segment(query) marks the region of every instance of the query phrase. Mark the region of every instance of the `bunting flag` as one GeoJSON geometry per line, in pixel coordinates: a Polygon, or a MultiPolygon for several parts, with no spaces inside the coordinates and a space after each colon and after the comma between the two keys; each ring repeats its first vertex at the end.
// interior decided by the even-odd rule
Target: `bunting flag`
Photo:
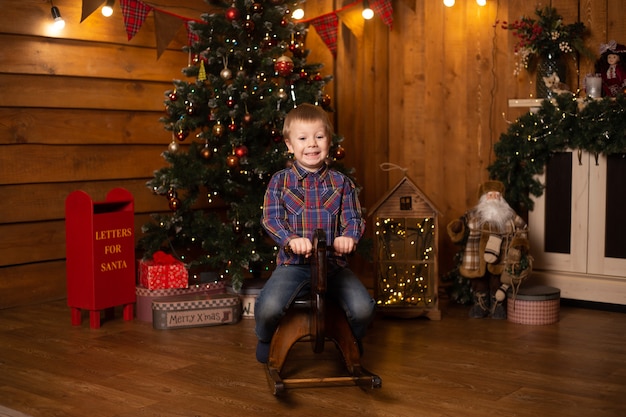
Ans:
{"type": "Polygon", "coordinates": [[[337,12],[337,13],[341,21],[359,41],[362,38],[364,31],[365,21],[362,17],[360,9],[354,8],[349,9],[337,12]]]}
{"type": "Polygon", "coordinates": [[[88,17],[96,10],[98,9],[98,7],[106,0],[82,0],[82,11],[80,23],[81,21],[81,23],[88,17]]]}
{"type": "Polygon", "coordinates": [[[338,19],[337,14],[335,12],[320,16],[311,20],[310,23],[316,30],[322,41],[326,44],[333,56],[336,56],[337,48],[338,19]]]}
{"type": "Polygon", "coordinates": [[[193,45],[194,43],[199,41],[199,35],[192,30],[191,25],[192,21],[186,21],[185,23],[187,32],[188,40],[188,45],[193,45]]]}
{"type": "Polygon", "coordinates": [[[370,2],[370,6],[374,12],[378,15],[385,24],[391,29],[393,20],[393,10],[391,0],[373,0],[370,2]]]}
{"type": "MultiPolygon", "coordinates": [[[[200,20],[191,19],[152,7],[140,0],[119,0],[125,27],[129,41],[138,33],[150,12],[154,11],[155,32],[157,47],[157,59],[161,56],[177,33],[180,27],[184,23],[186,28],[189,46],[198,41],[199,37],[191,28],[191,22],[205,23],[200,20]]],[[[298,22],[312,25],[322,40],[327,45],[334,58],[337,52],[338,24],[339,18],[358,39],[362,38],[364,27],[364,22],[360,16],[360,9],[355,7],[363,1],[356,0],[352,3],[348,4],[337,10],[311,19],[302,20],[298,22]]],[[[393,21],[393,10],[391,0],[370,0],[370,7],[390,29],[393,21]]],[[[90,16],[105,0],[82,0],[82,11],[81,22],[90,16]]]]}
{"type": "Polygon", "coordinates": [[[178,16],[156,9],[153,12],[155,23],[156,33],[157,55],[158,60],[169,44],[176,35],[183,23],[178,16]]]}
{"type": "Polygon", "coordinates": [[[153,8],[150,6],[138,0],[120,0],[120,4],[122,11],[125,26],[128,37],[128,41],[132,39],[140,29],[146,19],[147,15],[153,8]]]}

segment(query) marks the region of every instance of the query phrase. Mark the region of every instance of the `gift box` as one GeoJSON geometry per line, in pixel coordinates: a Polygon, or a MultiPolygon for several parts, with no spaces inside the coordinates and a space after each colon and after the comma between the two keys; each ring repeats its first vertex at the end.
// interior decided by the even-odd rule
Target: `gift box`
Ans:
{"type": "Polygon", "coordinates": [[[193,294],[181,296],[163,298],[152,301],[153,315],[153,328],[158,329],[175,329],[221,325],[238,323],[241,316],[241,303],[238,296],[229,294],[193,294]]]}
{"type": "Polygon", "coordinates": [[[139,280],[142,287],[153,290],[157,289],[184,288],[188,288],[188,272],[184,264],[171,256],[160,251],[154,253],[152,260],[144,260],[140,261],[139,270],[139,280]]]}
{"type": "Polygon", "coordinates": [[[225,285],[224,281],[218,281],[216,282],[206,283],[195,285],[191,285],[187,288],[153,289],[155,290],[148,289],[142,286],[136,286],[136,318],[141,321],[152,322],[153,318],[152,301],[168,297],[183,296],[193,294],[219,294],[225,292],[225,285]]]}

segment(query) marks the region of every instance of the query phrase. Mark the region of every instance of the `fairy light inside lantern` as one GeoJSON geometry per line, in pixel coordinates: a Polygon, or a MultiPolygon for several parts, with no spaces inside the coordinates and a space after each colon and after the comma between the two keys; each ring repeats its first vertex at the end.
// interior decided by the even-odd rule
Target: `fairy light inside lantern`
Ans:
{"type": "Polygon", "coordinates": [[[438,232],[437,221],[438,211],[416,185],[406,175],[371,211],[375,228],[376,270],[376,301],[379,310],[384,314],[406,317],[415,317],[424,315],[431,319],[440,320],[441,315],[438,305],[438,278],[437,255],[438,232]]]}

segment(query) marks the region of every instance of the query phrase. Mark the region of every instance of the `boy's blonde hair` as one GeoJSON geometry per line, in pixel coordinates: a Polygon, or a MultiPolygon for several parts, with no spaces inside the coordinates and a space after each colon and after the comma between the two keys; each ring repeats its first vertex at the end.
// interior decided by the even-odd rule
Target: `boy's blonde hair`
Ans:
{"type": "Polygon", "coordinates": [[[283,130],[283,138],[289,138],[290,131],[291,127],[294,122],[314,122],[319,121],[323,122],[329,141],[332,137],[333,133],[333,127],[328,116],[327,112],[320,107],[309,103],[305,103],[299,105],[290,111],[284,119],[283,130]]]}

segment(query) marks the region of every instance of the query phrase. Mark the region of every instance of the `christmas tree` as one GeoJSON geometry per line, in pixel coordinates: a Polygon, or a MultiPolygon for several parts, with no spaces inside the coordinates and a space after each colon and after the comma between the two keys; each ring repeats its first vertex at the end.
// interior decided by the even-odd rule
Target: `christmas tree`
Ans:
{"type": "MultiPolygon", "coordinates": [[[[264,191],[271,175],[289,164],[289,159],[282,135],[282,123],[287,112],[302,103],[314,103],[331,112],[330,99],[323,89],[332,77],[320,75],[322,65],[306,63],[308,53],[303,44],[307,27],[291,18],[291,12],[304,2],[295,0],[270,0],[264,1],[236,0],[223,6],[223,12],[203,15],[201,22],[190,22],[190,29],[198,38],[189,48],[190,64],[182,70],[189,80],[174,80],[174,89],[165,92],[166,116],[161,119],[165,129],[172,132],[172,141],[162,155],[169,165],[156,172],[147,185],[153,192],[166,197],[170,211],[163,214],[153,214],[153,220],[144,226],[140,247],[148,259],[157,249],[170,253],[185,263],[191,271],[210,270],[231,281],[237,291],[246,277],[272,270],[277,249],[260,227],[264,191]]],[[[346,172],[336,161],[344,156],[340,136],[334,135],[332,153],[336,169],[346,172]]]]}

